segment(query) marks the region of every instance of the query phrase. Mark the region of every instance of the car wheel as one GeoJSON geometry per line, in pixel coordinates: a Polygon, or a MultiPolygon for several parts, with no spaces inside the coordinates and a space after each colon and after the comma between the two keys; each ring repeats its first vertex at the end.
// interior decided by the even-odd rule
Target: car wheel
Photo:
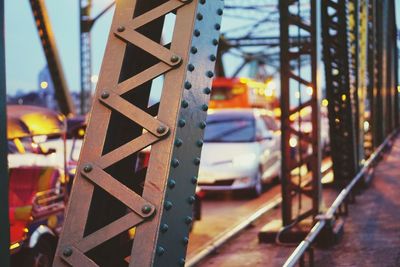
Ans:
{"type": "Polygon", "coordinates": [[[261,177],[262,176],[260,170],[257,174],[256,179],[256,183],[253,189],[252,188],[252,193],[253,197],[259,197],[263,192],[263,185],[261,177]]]}
{"type": "Polygon", "coordinates": [[[52,266],[55,250],[54,244],[49,240],[45,239],[41,239],[37,244],[32,250],[30,254],[28,261],[25,265],[26,266],[39,267],[50,267],[52,266]]]}

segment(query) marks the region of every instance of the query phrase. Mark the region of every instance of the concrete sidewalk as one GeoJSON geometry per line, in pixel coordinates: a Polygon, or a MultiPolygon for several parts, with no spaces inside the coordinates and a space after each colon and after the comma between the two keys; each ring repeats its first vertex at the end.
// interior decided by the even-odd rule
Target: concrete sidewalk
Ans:
{"type": "MultiPolygon", "coordinates": [[[[357,197],[356,203],[349,206],[349,216],[345,218],[345,233],[340,243],[328,249],[315,249],[315,266],[321,267],[332,266],[387,266],[400,267],[400,138],[397,138],[391,151],[378,165],[375,171],[375,175],[370,187],[357,197]]],[[[251,266],[282,266],[295,247],[285,247],[267,244],[259,244],[257,236],[259,230],[272,219],[280,217],[280,209],[265,215],[249,229],[230,241],[219,250],[215,255],[211,256],[196,266],[240,267],[251,266]]],[[[326,199],[334,199],[334,193],[325,191],[324,195],[329,194],[326,199]]]]}
{"type": "Polygon", "coordinates": [[[327,251],[321,250],[316,250],[316,259],[315,266],[387,266],[400,267],[400,138],[397,138],[391,151],[379,164],[376,169],[373,181],[370,188],[357,197],[356,205],[351,205],[349,215],[345,220],[345,233],[342,241],[337,245],[327,251]]]}

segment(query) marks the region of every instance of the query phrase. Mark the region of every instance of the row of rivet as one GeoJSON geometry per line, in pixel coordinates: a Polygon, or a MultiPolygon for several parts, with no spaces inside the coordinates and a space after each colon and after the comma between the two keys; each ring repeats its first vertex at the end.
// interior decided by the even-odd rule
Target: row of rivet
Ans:
{"type": "MultiPolygon", "coordinates": [[[[172,201],[166,200],[164,204],[165,211],[168,211],[172,209],[173,205],[172,201]]],[[[174,189],[176,185],[176,181],[174,179],[170,178],[168,182],[168,187],[170,190],[174,189]]],[[[162,223],[160,227],[160,233],[166,233],[169,227],[167,223],[162,223]]],[[[161,246],[158,246],[156,251],[157,255],[162,256],[165,252],[165,248],[161,246]]],[[[174,143],[175,147],[181,147],[183,144],[183,140],[177,137],[174,143]]],[[[171,162],[171,166],[175,168],[179,167],[180,163],[178,159],[174,158],[171,162]]],[[[186,123],[185,119],[181,118],[178,121],[178,127],[182,128],[185,127],[186,123]]],[[[190,225],[194,219],[190,216],[186,216],[184,220],[185,224],[190,225]]],[[[192,206],[195,202],[195,196],[189,196],[186,201],[192,206]]],[[[189,80],[184,83],[184,88],[188,90],[192,89],[192,85],[189,80]]],[[[181,107],[185,109],[189,106],[188,101],[182,99],[181,103],[181,107]]],[[[191,54],[197,54],[198,50],[197,46],[192,46],[190,50],[191,54]]],[[[189,63],[187,67],[188,71],[192,72],[195,70],[195,66],[193,64],[189,63]]],[[[199,128],[203,130],[206,128],[206,121],[199,122],[199,128]]],[[[213,78],[215,73],[211,71],[207,71],[205,75],[209,78],[213,78]]],[[[193,160],[193,164],[197,166],[200,165],[200,159],[201,158],[197,157],[193,160]]],[[[201,111],[208,112],[208,105],[204,103],[201,107],[201,111]]],[[[196,147],[203,147],[203,140],[199,139],[196,143],[196,147]]],[[[196,185],[197,183],[197,176],[193,176],[191,179],[191,184],[196,185]]],[[[209,56],[209,61],[216,62],[216,55],[213,54],[209,56]]],[[[203,93],[207,95],[211,94],[211,89],[207,87],[208,88],[203,89],[203,93]]],[[[203,20],[203,16],[200,12],[195,16],[199,21],[203,20]]],[[[201,33],[198,29],[194,29],[194,36],[199,37],[201,33]]],[[[182,241],[183,245],[187,245],[189,240],[188,237],[184,237],[182,241]]],[[[184,258],[179,259],[179,265],[184,266],[185,262],[184,258]]],[[[214,27],[218,32],[221,28],[220,24],[215,24],[214,27]]],[[[217,39],[213,39],[212,43],[215,47],[219,43],[217,39]]],[[[221,16],[223,13],[222,9],[218,9],[217,14],[221,16]]],[[[205,4],[207,0],[200,0],[200,4],[205,4]]]]}

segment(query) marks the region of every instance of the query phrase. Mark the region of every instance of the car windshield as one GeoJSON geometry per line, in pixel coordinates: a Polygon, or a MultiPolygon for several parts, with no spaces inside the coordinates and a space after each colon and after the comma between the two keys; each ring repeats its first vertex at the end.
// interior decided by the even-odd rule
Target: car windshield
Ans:
{"type": "Polygon", "coordinates": [[[211,115],[208,120],[204,138],[204,142],[253,142],[255,139],[255,126],[254,119],[249,118],[231,117],[232,118],[226,117],[216,118],[211,115]]]}

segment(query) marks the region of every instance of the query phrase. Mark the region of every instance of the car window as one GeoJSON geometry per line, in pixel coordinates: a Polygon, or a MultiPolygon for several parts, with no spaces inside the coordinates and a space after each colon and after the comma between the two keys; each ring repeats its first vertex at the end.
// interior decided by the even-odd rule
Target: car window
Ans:
{"type": "Polygon", "coordinates": [[[266,125],[269,130],[274,131],[278,131],[279,129],[279,128],[276,122],[272,117],[268,116],[262,116],[262,118],[266,125]]]}
{"type": "Polygon", "coordinates": [[[262,138],[268,135],[268,130],[265,123],[263,119],[259,118],[257,118],[256,121],[256,137],[258,138],[262,138]]]}
{"type": "Polygon", "coordinates": [[[225,118],[213,119],[212,116],[209,116],[209,120],[207,122],[207,127],[205,132],[204,141],[207,142],[253,142],[255,139],[255,125],[254,120],[249,119],[233,118],[225,118]]]}

